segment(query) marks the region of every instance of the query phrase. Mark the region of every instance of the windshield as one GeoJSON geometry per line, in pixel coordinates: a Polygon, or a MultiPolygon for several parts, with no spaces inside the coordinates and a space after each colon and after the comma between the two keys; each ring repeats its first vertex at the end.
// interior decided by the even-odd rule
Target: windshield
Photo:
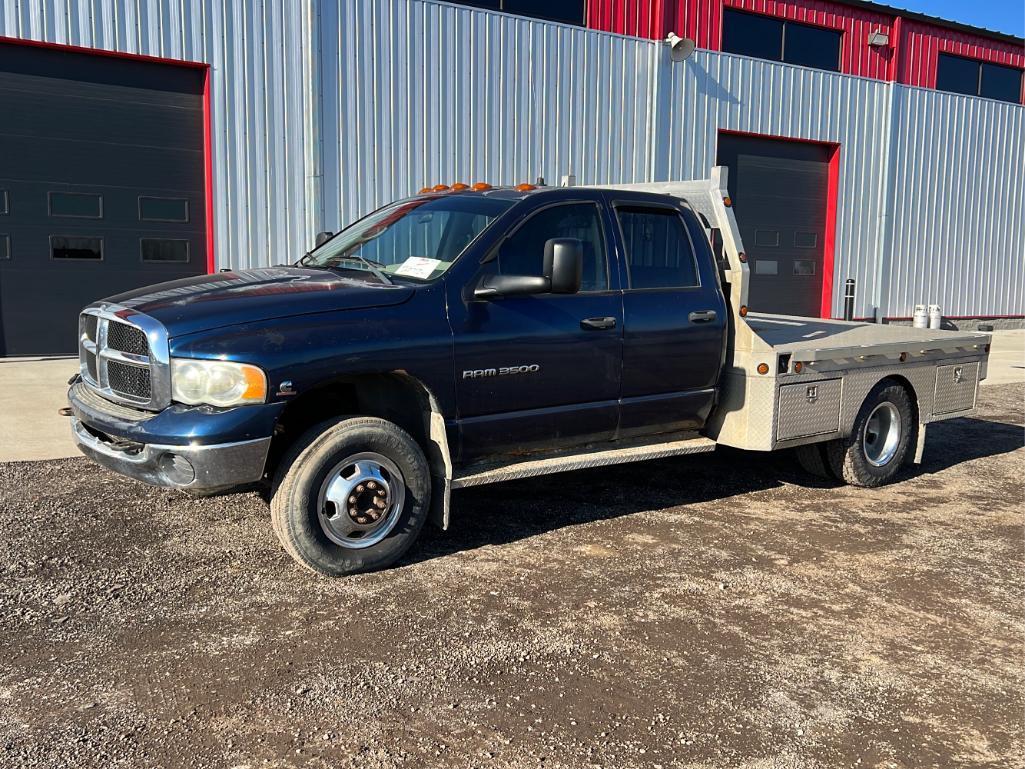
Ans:
{"type": "Polygon", "coordinates": [[[419,281],[430,281],[444,274],[470,243],[515,201],[474,195],[459,195],[405,201],[389,205],[360,220],[305,256],[301,264],[315,267],[374,271],[419,281]]]}

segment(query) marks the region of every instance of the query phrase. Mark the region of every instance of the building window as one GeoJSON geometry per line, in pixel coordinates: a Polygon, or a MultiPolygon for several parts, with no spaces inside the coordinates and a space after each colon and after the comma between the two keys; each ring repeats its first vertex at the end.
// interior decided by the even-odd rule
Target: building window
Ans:
{"type": "Polygon", "coordinates": [[[816,273],[816,263],[814,260],[806,259],[795,259],[793,263],[793,274],[797,276],[814,276],[816,273]]]}
{"type": "Polygon", "coordinates": [[[169,263],[189,263],[189,240],[145,238],[140,240],[141,256],[143,262],[169,263]]]}
{"type": "Polygon", "coordinates": [[[8,194],[7,190],[0,190],[0,215],[5,215],[9,214],[9,203],[8,194]]]}
{"type": "Polygon", "coordinates": [[[825,70],[839,72],[842,32],[763,15],[729,9],[723,9],[723,51],[726,52],[825,70]]]}
{"type": "Polygon", "coordinates": [[[102,195],[91,193],[58,192],[52,191],[48,193],[49,199],[49,215],[59,217],[90,218],[102,218],[102,195]]]}
{"type": "Polygon", "coordinates": [[[189,221],[189,208],[188,199],[139,196],[139,219],[145,221],[176,222],[185,223],[189,221]]]}
{"type": "Polygon", "coordinates": [[[585,0],[449,0],[458,4],[546,20],[582,26],[585,22],[585,0]]]}
{"type": "Polygon", "coordinates": [[[625,247],[629,276],[629,288],[634,289],[673,288],[688,288],[700,285],[697,270],[696,256],[682,218],[674,209],[637,206],[620,206],[616,209],[625,247]]]}
{"type": "Polygon", "coordinates": [[[10,240],[10,236],[6,234],[0,234],[0,260],[9,260],[11,257],[10,240]]]}
{"type": "Polygon", "coordinates": [[[56,260],[102,260],[103,238],[88,236],[68,236],[50,235],[51,257],[56,260]]]}
{"type": "Polygon", "coordinates": [[[1021,97],[1022,71],[1012,67],[984,62],[941,52],[938,57],[936,86],[939,90],[1018,103],[1021,97]]]}

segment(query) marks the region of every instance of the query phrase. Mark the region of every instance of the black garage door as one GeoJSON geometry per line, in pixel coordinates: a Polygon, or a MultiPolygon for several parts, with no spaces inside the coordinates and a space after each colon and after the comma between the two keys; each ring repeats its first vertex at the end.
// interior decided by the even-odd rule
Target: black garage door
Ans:
{"type": "Polygon", "coordinates": [[[751,271],[749,307],[756,311],[818,317],[821,313],[829,175],[830,146],[724,134],[719,136],[718,163],[729,167],[728,182],[751,271]]]}
{"type": "Polygon", "coordinates": [[[75,352],[78,310],[90,301],[143,285],[206,272],[204,188],[202,69],[15,44],[0,44],[0,229],[0,355],[31,355],[75,352]]]}

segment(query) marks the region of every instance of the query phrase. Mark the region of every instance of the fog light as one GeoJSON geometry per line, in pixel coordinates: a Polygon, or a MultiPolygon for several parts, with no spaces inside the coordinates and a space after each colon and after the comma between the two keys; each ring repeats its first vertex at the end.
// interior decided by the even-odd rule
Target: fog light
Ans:
{"type": "Polygon", "coordinates": [[[184,457],[171,453],[163,453],[158,461],[158,469],[164,479],[170,484],[183,486],[192,483],[195,478],[195,471],[193,465],[184,457]]]}

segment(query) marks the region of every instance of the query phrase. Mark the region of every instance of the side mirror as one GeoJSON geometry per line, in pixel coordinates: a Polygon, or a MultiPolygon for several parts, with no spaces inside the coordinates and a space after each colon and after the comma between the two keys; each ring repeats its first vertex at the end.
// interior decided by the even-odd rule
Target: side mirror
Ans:
{"type": "Polygon", "coordinates": [[[579,239],[571,238],[554,238],[546,241],[543,268],[544,275],[550,280],[550,292],[558,294],[573,294],[579,292],[582,280],[583,246],[579,239]]]}
{"type": "Polygon", "coordinates": [[[316,234],[315,241],[315,248],[318,248],[329,240],[333,237],[334,233],[329,231],[321,231],[316,234]]]}
{"type": "Polygon", "coordinates": [[[582,274],[582,256],[583,248],[580,240],[569,238],[556,238],[546,241],[543,264],[543,276],[511,275],[492,275],[484,278],[474,290],[473,294],[475,299],[495,299],[507,296],[520,296],[550,293],[569,294],[576,293],[580,290],[582,274]]]}
{"type": "Polygon", "coordinates": [[[485,278],[475,289],[473,294],[475,299],[494,299],[509,296],[518,296],[548,293],[550,289],[550,279],[540,276],[504,275],[493,275],[485,278]]]}

